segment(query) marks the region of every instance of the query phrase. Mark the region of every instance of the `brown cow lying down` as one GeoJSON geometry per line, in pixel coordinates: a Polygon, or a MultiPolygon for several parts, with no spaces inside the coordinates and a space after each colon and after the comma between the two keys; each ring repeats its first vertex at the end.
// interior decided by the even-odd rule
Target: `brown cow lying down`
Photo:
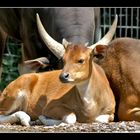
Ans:
{"type": "Polygon", "coordinates": [[[124,121],[140,121],[140,40],[129,38],[119,38],[114,40],[107,45],[97,45],[94,51],[94,60],[104,69],[111,86],[112,90],[116,97],[117,108],[116,110],[118,115],[118,119],[124,121]]]}
{"type": "MultiPolygon", "coordinates": [[[[13,123],[19,121],[24,125],[28,126],[31,119],[39,119],[45,124],[57,124],[63,121],[67,123],[84,122],[90,123],[94,121],[107,123],[114,120],[115,105],[115,101],[114,96],[111,89],[108,81],[102,68],[98,65],[92,61],[93,57],[93,49],[95,45],[88,47],[86,45],[78,44],[74,44],[67,42],[64,38],[63,43],[63,47],[64,51],[63,58],[65,66],[63,70],[59,70],[47,72],[39,73],[24,74],[11,83],[5,88],[0,97],[0,123],[8,122],[13,123]]],[[[113,35],[116,29],[117,19],[116,18],[113,25],[110,29],[108,34],[100,41],[97,44],[103,41],[107,38],[112,38],[114,35],[109,36],[111,31],[113,35]]]]}
{"type": "Polygon", "coordinates": [[[96,64],[92,61],[92,49],[86,47],[81,45],[66,45],[66,41],[64,40],[65,44],[66,52],[64,56],[65,65],[63,70],[51,71],[50,72],[38,73],[25,74],[19,77],[19,78],[12,82],[5,88],[0,97],[0,112],[1,114],[0,119],[0,123],[8,122],[13,123],[19,121],[24,125],[28,126],[30,121],[30,116],[32,120],[37,119],[40,115],[40,120],[45,124],[49,123],[44,116],[46,116],[52,119],[57,123],[61,121],[68,123],[75,123],[76,121],[81,122],[90,123],[94,121],[107,123],[114,120],[115,104],[115,99],[104,72],[101,67],[96,64]],[[62,82],[66,82],[68,84],[59,82],[59,75],[62,82]],[[76,87],[73,86],[76,85],[76,87]]]}

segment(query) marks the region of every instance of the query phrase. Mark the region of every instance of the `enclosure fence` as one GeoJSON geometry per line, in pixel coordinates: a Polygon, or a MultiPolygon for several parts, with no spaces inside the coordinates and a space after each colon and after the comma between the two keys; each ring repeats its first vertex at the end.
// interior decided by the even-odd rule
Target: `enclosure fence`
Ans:
{"type": "Polygon", "coordinates": [[[136,7],[128,7],[130,8],[124,7],[112,7],[102,8],[101,6],[101,33],[102,37],[108,30],[114,19],[116,14],[118,15],[118,24],[116,32],[115,37],[130,37],[140,39],[140,8],[136,7]]]}

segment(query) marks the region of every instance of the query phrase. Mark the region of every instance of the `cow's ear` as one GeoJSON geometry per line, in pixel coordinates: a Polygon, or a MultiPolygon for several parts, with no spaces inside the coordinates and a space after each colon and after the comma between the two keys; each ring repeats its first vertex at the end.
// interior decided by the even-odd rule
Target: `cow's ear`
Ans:
{"type": "Polygon", "coordinates": [[[94,57],[97,59],[103,59],[106,55],[107,45],[98,45],[94,48],[93,53],[94,57]]]}
{"type": "Polygon", "coordinates": [[[38,68],[44,68],[48,66],[50,66],[49,61],[46,57],[41,57],[36,59],[24,61],[24,63],[20,64],[19,64],[18,68],[19,66],[19,71],[20,75],[25,73],[29,73],[36,72],[40,69],[38,68]]]}
{"type": "Polygon", "coordinates": [[[67,41],[65,38],[63,38],[62,43],[62,45],[64,46],[65,50],[69,44],[70,46],[72,43],[67,41]]]}

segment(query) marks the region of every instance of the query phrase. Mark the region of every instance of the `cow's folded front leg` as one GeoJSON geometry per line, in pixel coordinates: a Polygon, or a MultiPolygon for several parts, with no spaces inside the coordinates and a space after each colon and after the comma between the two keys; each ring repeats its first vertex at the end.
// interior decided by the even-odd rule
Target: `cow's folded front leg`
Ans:
{"type": "Polygon", "coordinates": [[[16,112],[10,115],[0,115],[0,123],[8,123],[13,124],[14,123],[21,122],[22,125],[26,126],[30,126],[29,121],[30,123],[30,116],[26,114],[26,113],[22,111],[17,111],[19,112],[16,112]]]}
{"type": "Polygon", "coordinates": [[[76,121],[76,115],[74,113],[70,113],[70,114],[63,116],[62,120],[53,119],[45,116],[44,115],[40,115],[39,118],[40,121],[45,125],[51,126],[54,125],[58,125],[62,123],[71,124],[75,123],[76,121]]]}
{"type": "Polygon", "coordinates": [[[62,103],[60,104],[55,106],[52,104],[53,105],[49,105],[45,107],[43,113],[42,111],[42,115],[39,116],[39,120],[45,125],[59,125],[61,123],[71,124],[76,122],[76,116],[72,111],[70,108],[70,107],[63,103],[62,105],[62,103]]]}

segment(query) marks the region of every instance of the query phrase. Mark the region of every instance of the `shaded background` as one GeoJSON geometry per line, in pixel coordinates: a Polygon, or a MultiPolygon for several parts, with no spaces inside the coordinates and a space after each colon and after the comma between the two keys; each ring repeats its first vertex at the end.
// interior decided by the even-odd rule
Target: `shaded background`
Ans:
{"type": "MultiPolygon", "coordinates": [[[[123,7],[122,8],[116,7],[110,8],[112,7],[103,8],[102,6],[101,11],[101,17],[100,15],[101,21],[101,37],[105,35],[105,34],[108,30],[114,19],[116,14],[118,15],[118,24],[114,38],[119,37],[131,37],[139,39],[140,37],[140,16],[139,11],[140,13],[140,8],[131,7],[127,8],[123,7]]],[[[19,62],[21,58],[21,42],[18,40],[10,36],[9,36],[7,40],[7,41],[6,45],[2,62],[2,72],[0,86],[0,91],[2,91],[6,86],[9,83],[18,77],[19,75],[17,67],[19,62]]]]}

